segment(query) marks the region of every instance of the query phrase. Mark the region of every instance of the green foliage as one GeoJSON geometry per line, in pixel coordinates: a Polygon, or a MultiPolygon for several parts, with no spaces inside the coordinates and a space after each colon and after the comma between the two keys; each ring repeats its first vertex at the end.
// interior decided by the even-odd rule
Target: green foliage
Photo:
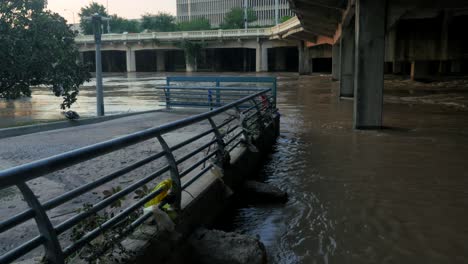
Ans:
{"type": "MultiPolygon", "coordinates": [[[[84,33],[84,34],[89,35],[93,34],[93,29],[91,21],[84,18],[88,18],[95,14],[99,14],[99,15],[107,17],[109,16],[106,9],[103,5],[93,2],[88,5],[89,6],[82,7],[79,16],[81,20],[80,22],[80,26],[84,33]]],[[[103,33],[109,33],[107,32],[107,28],[105,25],[104,28],[103,33]]]]}
{"type": "Polygon", "coordinates": [[[146,30],[157,32],[168,32],[175,31],[176,29],[176,18],[168,13],[161,12],[155,15],[151,14],[146,14],[142,16],[142,22],[141,27],[146,30]]]}
{"type": "Polygon", "coordinates": [[[64,18],[55,13],[44,10],[45,0],[3,0],[0,4],[0,48],[0,98],[15,99],[24,96],[31,96],[31,86],[44,85],[50,86],[54,94],[58,97],[63,96],[62,109],[68,108],[74,103],[79,92],[79,86],[89,79],[90,75],[85,66],[77,61],[79,56],[74,40],[76,34],[68,27],[64,18]]]}
{"type": "Polygon", "coordinates": [[[283,16],[282,18],[281,16],[280,23],[283,23],[292,18],[292,16],[283,16]]]}
{"type": "Polygon", "coordinates": [[[184,40],[176,45],[184,50],[185,53],[190,64],[196,64],[196,62],[200,56],[203,45],[202,43],[184,40]]]}
{"type": "Polygon", "coordinates": [[[110,25],[110,33],[116,33],[120,34],[125,32],[132,33],[137,33],[141,32],[140,25],[139,21],[134,20],[130,20],[122,18],[116,15],[112,15],[110,18],[112,19],[109,21],[110,25]]]}
{"type": "Polygon", "coordinates": [[[200,19],[195,19],[191,21],[179,22],[177,25],[177,30],[180,31],[190,31],[205,30],[209,30],[211,29],[211,25],[209,20],[206,18],[198,18],[200,19]]]}
{"type": "MultiPolygon", "coordinates": [[[[237,29],[244,28],[244,10],[243,8],[235,7],[236,8],[232,8],[228,13],[226,13],[223,23],[219,26],[223,29],[237,29]]],[[[256,14],[252,8],[247,9],[247,22],[249,23],[253,22],[257,20],[257,18],[256,14]]]]}

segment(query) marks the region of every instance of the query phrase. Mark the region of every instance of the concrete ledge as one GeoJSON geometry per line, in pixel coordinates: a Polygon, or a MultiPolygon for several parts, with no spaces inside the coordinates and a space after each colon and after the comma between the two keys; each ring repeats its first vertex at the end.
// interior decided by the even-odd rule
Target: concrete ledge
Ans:
{"type": "Polygon", "coordinates": [[[155,112],[161,111],[163,110],[149,110],[151,111],[135,112],[115,115],[99,117],[95,117],[87,118],[79,120],[68,120],[49,123],[33,125],[22,126],[9,128],[0,129],[0,139],[5,138],[18,136],[40,132],[65,128],[98,123],[120,118],[124,117],[155,112]]]}

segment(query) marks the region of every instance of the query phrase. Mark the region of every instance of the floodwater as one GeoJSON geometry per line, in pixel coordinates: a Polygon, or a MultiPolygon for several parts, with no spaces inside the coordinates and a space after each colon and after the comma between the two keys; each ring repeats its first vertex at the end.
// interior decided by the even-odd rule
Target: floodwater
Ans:
{"type": "MultiPolygon", "coordinates": [[[[111,115],[124,113],[159,109],[161,106],[156,93],[155,85],[160,85],[165,84],[165,76],[160,74],[144,73],[130,73],[128,74],[105,74],[103,82],[104,90],[104,99],[106,115],[111,115]]],[[[30,98],[24,98],[8,101],[0,98],[0,128],[28,124],[55,121],[64,119],[60,105],[62,101],[60,97],[55,97],[47,87],[34,87],[30,98]]],[[[73,105],[71,109],[79,113],[81,117],[91,117],[96,116],[96,106],[95,79],[91,79],[91,81],[86,83],[81,87],[77,102],[73,105]]]]}
{"type": "Polygon", "coordinates": [[[274,150],[260,174],[266,181],[287,191],[291,199],[284,205],[245,205],[235,209],[231,216],[231,223],[226,224],[227,230],[258,236],[266,246],[270,263],[468,263],[468,112],[460,109],[431,104],[385,104],[384,124],[389,128],[379,131],[356,131],[352,129],[353,101],[339,101],[336,93],[338,84],[330,82],[327,76],[281,78],[278,103],[281,114],[281,135],[274,150]]]}
{"type": "MultiPolygon", "coordinates": [[[[227,230],[258,236],[267,248],[270,263],[468,263],[468,112],[465,105],[468,100],[463,87],[448,94],[431,95],[430,100],[419,92],[413,96],[400,91],[386,96],[384,123],[388,128],[380,131],[356,131],[352,129],[353,101],[339,101],[337,94],[338,83],[329,82],[329,76],[298,76],[294,74],[280,74],[278,104],[282,116],[281,137],[261,172],[260,178],[289,192],[290,198],[285,205],[246,205],[233,210],[227,230]]],[[[154,74],[108,75],[104,81],[107,114],[156,109],[160,107],[153,86],[164,82],[164,76],[154,74]]],[[[10,102],[0,101],[0,126],[7,126],[21,122],[53,120],[61,117],[59,107],[60,99],[50,95],[46,89],[34,89],[33,97],[10,102]]],[[[92,82],[82,89],[78,103],[72,108],[83,116],[93,116],[95,112],[94,88],[92,82]]]]}

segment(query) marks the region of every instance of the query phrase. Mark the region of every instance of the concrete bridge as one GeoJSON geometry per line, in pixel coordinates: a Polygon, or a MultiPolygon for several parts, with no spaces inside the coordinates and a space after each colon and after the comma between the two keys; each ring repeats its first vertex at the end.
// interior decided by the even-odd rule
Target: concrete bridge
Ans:
{"type": "MultiPolygon", "coordinates": [[[[125,71],[129,72],[142,71],[172,71],[185,70],[189,72],[200,70],[205,71],[233,70],[248,71],[297,71],[307,66],[302,58],[306,50],[302,41],[289,36],[288,32],[300,27],[300,22],[296,17],[286,22],[271,28],[264,28],[225,30],[215,30],[180,32],[158,32],[131,34],[106,34],[102,36],[103,66],[105,71],[125,71]],[[192,64],[180,44],[184,41],[190,41],[202,43],[202,49],[199,60],[192,64]],[[223,67],[223,60],[228,60],[230,65],[223,67]]],[[[94,42],[94,37],[90,35],[83,35],[76,38],[77,43],[85,61],[93,62],[94,42]]]]}

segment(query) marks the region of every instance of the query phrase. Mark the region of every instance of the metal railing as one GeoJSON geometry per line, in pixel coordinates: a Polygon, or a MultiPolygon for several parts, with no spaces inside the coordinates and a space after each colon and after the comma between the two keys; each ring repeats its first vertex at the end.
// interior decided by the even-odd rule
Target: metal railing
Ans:
{"type": "Polygon", "coordinates": [[[161,92],[160,94],[164,99],[165,105],[167,109],[174,107],[199,107],[213,109],[235,101],[247,96],[251,95],[266,88],[271,89],[273,97],[273,105],[276,106],[277,82],[275,77],[202,77],[198,76],[194,77],[188,77],[184,76],[180,77],[167,77],[166,86],[155,87],[161,92]],[[238,86],[242,83],[242,87],[238,86]]]}
{"type": "Polygon", "coordinates": [[[43,245],[46,260],[51,263],[64,263],[66,259],[78,253],[98,237],[112,230],[127,220],[118,238],[122,239],[151,217],[152,213],[141,213],[142,207],[162,192],[160,189],[146,194],[127,207],[119,211],[92,230],[88,231],[65,247],[59,237],[92,216],[108,209],[116,202],[148,184],[155,184],[154,181],[160,180],[163,175],[170,174],[173,184],[171,192],[174,196],[170,203],[176,209],[180,208],[182,191],[207,172],[217,166],[222,169],[229,157],[229,153],[243,142],[248,142],[271,121],[276,110],[272,88],[266,88],[211,111],[107,141],[78,149],[23,165],[0,171],[0,191],[16,186],[29,206],[27,209],[0,222],[0,234],[28,221],[34,219],[39,232],[37,236],[9,250],[0,257],[0,263],[10,263],[43,245]],[[159,142],[160,150],[130,164],[64,193],[45,202],[40,202],[27,182],[89,160],[130,147],[149,140],[159,142]],[[161,165],[158,169],[96,202],[88,210],[77,211],[74,215],[59,223],[53,224],[47,212],[109,183],[145,165],[161,159],[166,159],[166,165],[161,165]],[[206,130],[170,146],[164,136],[193,125],[203,123],[207,126],[206,130]],[[137,211],[137,217],[128,222],[129,216],[137,211]],[[186,149],[181,156],[174,153],[186,149]],[[180,167],[183,162],[186,168],[180,167]]]}

